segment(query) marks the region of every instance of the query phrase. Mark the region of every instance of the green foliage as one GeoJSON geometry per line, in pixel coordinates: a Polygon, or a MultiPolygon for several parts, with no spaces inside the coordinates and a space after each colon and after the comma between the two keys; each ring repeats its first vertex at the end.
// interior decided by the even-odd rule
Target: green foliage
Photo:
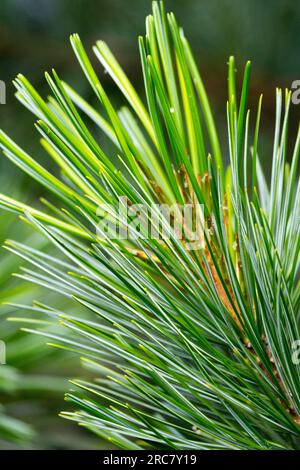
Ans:
{"type": "MultiPolygon", "coordinates": [[[[63,424],[56,415],[63,403],[63,395],[68,389],[68,381],[63,374],[77,369],[78,359],[68,356],[64,351],[57,351],[45,345],[43,338],[20,332],[20,319],[12,318],[12,312],[17,313],[21,311],[19,304],[31,302],[36,297],[42,295],[41,289],[31,283],[20,281],[11,275],[19,270],[20,260],[12,254],[1,248],[0,261],[0,299],[1,303],[0,316],[1,328],[0,339],[6,343],[6,364],[0,364],[0,449],[15,448],[75,448],[84,445],[90,448],[93,444],[93,439],[87,439],[86,433],[78,431],[71,425],[66,436],[63,424]],[[9,316],[11,321],[6,321],[9,316]]],[[[49,247],[44,238],[36,233],[32,234],[30,229],[16,219],[16,215],[1,211],[0,218],[0,240],[1,246],[9,235],[27,242],[37,248],[49,251],[49,247]]],[[[7,169],[2,164],[0,177],[1,187],[8,189],[7,169]]],[[[41,315],[38,322],[53,333],[58,329],[41,315]]],[[[19,177],[14,177],[14,195],[19,194],[24,180],[19,177]]],[[[55,301],[53,295],[45,293],[43,297],[49,301],[55,301]]],[[[64,308],[69,308],[65,301],[64,308]]]]}
{"type": "MultiPolygon", "coordinates": [[[[34,404],[38,405],[34,400],[34,395],[38,395],[40,400],[44,388],[49,393],[56,391],[59,395],[66,389],[63,379],[53,379],[44,374],[36,377],[32,373],[36,364],[44,360],[42,342],[38,337],[31,337],[20,334],[18,325],[6,322],[6,318],[11,308],[7,306],[7,302],[23,302],[32,300],[37,293],[37,288],[27,283],[20,284],[11,278],[11,274],[18,269],[19,260],[9,253],[2,250],[0,262],[0,293],[1,303],[5,305],[1,306],[1,340],[6,343],[7,365],[0,365],[0,389],[1,397],[0,420],[0,448],[5,447],[8,443],[30,446],[37,437],[33,426],[13,415],[13,408],[23,400],[19,397],[25,393],[32,398],[34,404]],[[27,367],[27,375],[20,371],[27,367]]],[[[1,242],[2,244],[9,234],[15,236],[20,228],[20,223],[16,223],[16,217],[7,213],[2,213],[0,218],[1,234],[1,242]]],[[[36,244],[37,237],[29,239],[28,229],[26,239],[36,244]]],[[[2,186],[7,186],[5,179],[1,177],[2,186]]],[[[45,245],[40,236],[40,246],[45,245]]],[[[23,234],[27,233],[23,228],[23,234]]]]}
{"type": "Polygon", "coordinates": [[[47,237],[65,255],[63,260],[11,240],[6,247],[33,265],[21,277],[75,300],[87,309],[89,316],[73,315],[45,306],[28,310],[46,314],[60,325],[60,333],[52,334],[39,325],[37,330],[55,346],[78,352],[96,377],[94,382],[79,380],[73,381],[82,391],[69,393],[67,398],[78,410],[61,414],[124,448],[225,449],[299,448],[300,428],[300,369],[292,360],[292,346],[299,337],[300,283],[299,279],[300,245],[299,225],[300,187],[297,171],[300,137],[299,132],[291,156],[288,138],[289,92],[276,91],[276,116],[271,180],[268,184],[261,168],[259,149],[260,98],[251,138],[250,113],[247,106],[250,77],[250,62],[246,64],[240,97],[236,90],[234,58],[229,58],[227,115],[230,165],[226,171],[213,115],[203,82],[183,31],[178,27],[173,14],[165,14],[163,4],[153,3],[153,14],[146,19],[146,37],[138,39],[147,103],[143,103],[106,44],[97,41],[94,52],[127,100],[128,106],[118,111],[113,107],[77,35],[71,36],[71,44],[84,73],[98,99],[104,114],[93,108],[54,72],[45,76],[53,94],[46,102],[22,74],[16,78],[17,97],[38,119],[36,125],[43,147],[61,171],[61,178],[50,172],[1,131],[0,142],[5,155],[52,193],[62,206],[47,202],[45,210],[35,209],[1,194],[1,206],[22,214],[28,222],[47,237]],[[178,238],[169,224],[168,237],[162,241],[140,237],[128,240],[111,239],[99,225],[99,217],[107,214],[118,225],[130,225],[130,220],[120,221],[117,210],[119,198],[125,196],[130,203],[149,208],[155,203],[203,204],[204,208],[204,247],[189,251],[187,241],[178,238]],[[113,153],[105,154],[97,140],[98,128],[116,145],[113,153]]]}

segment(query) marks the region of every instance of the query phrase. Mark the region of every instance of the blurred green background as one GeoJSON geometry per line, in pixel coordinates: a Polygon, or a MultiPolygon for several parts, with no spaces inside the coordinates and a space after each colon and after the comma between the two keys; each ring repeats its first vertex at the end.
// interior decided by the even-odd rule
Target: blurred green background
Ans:
{"type": "MultiPolygon", "coordinates": [[[[145,16],[151,11],[151,0],[0,0],[0,55],[1,59],[0,78],[7,83],[7,105],[0,107],[1,126],[14,133],[15,137],[31,148],[36,148],[29,120],[24,118],[24,114],[28,114],[14,99],[14,91],[11,81],[20,72],[27,76],[37,88],[47,94],[43,72],[54,67],[65,80],[69,81],[86,97],[93,101],[94,97],[76,62],[69,43],[69,34],[78,32],[88,48],[99,38],[107,41],[137,87],[142,88],[137,41],[137,36],[144,33],[145,16]]],[[[165,0],[166,9],[174,11],[191,44],[222,128],[225,121],[225,106],[227,94],[226,79],[226,63],[230,54],[236,55],[238,71],[242,72],[245,61],[249,58],[253,63],[253,73],[250,104],[255,107],[260,91],[264,93],[263,114],[263,125],[267,139],[273,128],[275,86],[290,87],[293,80],[300,78],[299,56],[300,48],[300,2],[292,0],[165,0]]],[[[91,53],[94,63],[107,87],[114,91],[113,83],[106,75],[91,53]]],[[[293,113],[300,113],[294,105],[293,113]]]]}
{"type": "MultiPolygon", "coordinates": [[[[137,36],[144,33],[145,16],[152,10],[150,0],[0,0],[0,77],[7,85],[7,103],[0,106],[0,126],[37,159],[43,158],[38,137],[33,127],[33,117],[14,99],[14,88],[11,82],[18,72],[22,72],[45,97],[48,92],[43,73],[53,68],[90,102],[97,106],[94,96],[82,74],[69,44],[69,34],[78,32],[89,50],[97,39],[104,39],[110,46],[138,90],[143,93],[142,78],[137,45],[137,36]]],[[[264,93],[260,155],[267,173],[270,161],[275,105],[275,87],[290,87],[293,81],[300,78],[299,54],[300,50],[300,2],[292,0],[165,0],[166,9],[174,11],[178,21],[183,27],[196,57],[214,109],[225,155],[227,151],[226,125],[227,63],[229,55],[235,55],[238,70],[241,74],[247,58],[253,61],[253,73],[250,98],[250,105],[255,111],[260,92],[264,93]]],[[[53,418],[57,412],[66,407],[62,400],[63,392],[67,386],[59,379],[53,382],[52,392],[39,389],[36,385],[41,373],[54,377],[56,372],[53,362],[66,360],[47,351],[40,341],[24,339],[15,324],[8,326],[4,319],[8,313],[6,308],[2,306],[0,318],[0,337],[11,341],[11,350],[15,350],[17,344],[32,344],[33,355],[29,354],[21,359],[12,355],[11,362],[0,371],[0,447],[66,448],[70,447],[91,448],[98,446],[98,441],[58,418],[53,418]],[[18,423],[13,419],[18,419],[19,433],[10,432],[18,423]],[[32,393],[28,390],[32,381],[35,376],[32,393]]],[[[21,198],[25,201],[36,200],[41,190],[1,156],[0,165],[0,192],[21,198]]],[[[9,284],[10,272],[17,269],[16,260],[9,259],[2,249],[0,256],[0,267],[5,266],[5,276],[0,277],[0,297],[7,298],[7,292],[11,289],[13,301],[15,284],[9,284]]],[[[6,213],[0,216],[0,241],[13,236],[9,227],[13,226],[19,240],[23,240],[22,228],[16,229],[16,222],[8,220],[6,213]]],[[[121,99],[111,79],[107,76],[91,52],[90,57],[104,84],[117,105],[121,99]]],[[[300,106],[293,106],[291,117],[291,139],[295,136],[299,116],[300,106]]],[[[76,374],[77,360],[68,359],[64,367],[66,377],[76,374]]],[[[25,294],[39,298],[39,292],[25,294]]],[[[96,135],[100,142],[103,137],[96,135]]]]}

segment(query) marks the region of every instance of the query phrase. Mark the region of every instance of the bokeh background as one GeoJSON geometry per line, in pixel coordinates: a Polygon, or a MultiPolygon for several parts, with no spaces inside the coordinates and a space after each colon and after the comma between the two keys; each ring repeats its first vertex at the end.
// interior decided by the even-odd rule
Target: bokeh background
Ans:
{"type": "MultiPolygon", "coordinates": [[[[137,36],[144,33],[145,16],[151,11],[151,0],[0,0],[0,77],[7,85],[7,103],[0,106],[0,126],[36,158],[43,158],[33,126],[33,117],[14,99],[14,89],[11,83],[17,73],[22,72],[45,97],[48,93],[43,72],[55,68],[59,74],[87,99],[98,106],[69,45],[69,34],[78,32],[88,49],[100,38],[108,43],[138,90],[143,94],[142,78],[137,45],[137,36]]],[[[249,59],[253,62],[253,74],[249,104],[255,111],[260,92],[264,94],[260,154],[268,175],[270,159],[275,108],[275,87],[289,88],[294,80],[300,79],[300,1],[289,0],[165,0],[166,9],[174,11],[178,21],[183,27],[196,57],[214,109],[225,154],[227,150],[226,131],[227,63],[229,55],[235,54],[238,72],[242,72],[245,61],[249,59]]],[[[94,438],[56,417],[57,412],[67,407],[62,401],[63,391],[68,387],[64,380],[56,377],[58,360],[65,376],[76,374],[77,363],[75,358],[58,357],[47,351],[43,343],[24,336],[15,324],[8,327],[5,318],[11,311],[3,306],[0,312],[0,338],[8,340],[8,365],[0,367],[0,448],[14,447],[53,448],[95,448],[101,444],[94,438]],[[16,352],[21,348],[26,352],[21,359],[16,352]]],[[[1,157],[0,162],[0,191],[27,201],[37,200],[41,190],[1,157]]],[[[29,297],[39,296],[38,292],[20,292],[16,283],[10,280],[10,273],[17,269],[16,260],[10,257],[2,250],[0,254],[0,271],[6,275],[0,276],[0,300],[22,296],[29,297]]],[[[0,218],[0,242],[12,234],[22,242],[27,235],[15,219],[1,213],[0,218]]],[[[93,63],[114,102],[118,105],[121,99],[112,82],[94,58],[93,63]]],[[[299,121],[300,106],[293,105],[290,122],[292,141],[299,121]]]]}
{"type": "MultiPolygon", "coordinates": [[[[33,145],[28,123],[19,104],[14,99],[14,91],[10,81],[21,71],[43,92],[47,93],[43,73],[53,67],[67,80],[71,82],[81,93],[90,99],[94,99],[75,59],[69,43],[69,35],[77,31],[89,49],[98,38],[107,41],[137,87],[142,89],[141,74],[136,36],[144,33],[144,21],[151,8],[151,1],[147,0],[0,0],[0,78],[7,83],[7,105],[0,107],[1,126],[13,131],[16,137],[33,145]]],[[[255,106],[260,92],[264,93],[264,128],[267,134],[273,127],[275,86],[290,87],[293,80],[300,78],[299,56],[300,52],[300,2],[293,0],[165,0],[166,10],[173,10],[191,43],[211,98],[221,122],[225,120],[226,84],[226,65],[229,55],[236,55],[238,72],[242,72],[245,61],[249,58],[253,63],[253,75],[251,93],[251,104],[255,106]]],[[[101,76],[112,94],[114,87],[109,77],[101,76]]],[[[101,74],[102,67],[94,60],[96,67],[101,74]]]]}

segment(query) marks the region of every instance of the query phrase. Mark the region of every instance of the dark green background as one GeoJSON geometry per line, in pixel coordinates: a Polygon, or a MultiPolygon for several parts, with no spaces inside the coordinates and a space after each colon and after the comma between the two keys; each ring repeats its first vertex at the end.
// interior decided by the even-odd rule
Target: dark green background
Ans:
{"type": "MultiPolygon", "coordinates": [[[[145,16],[151,11],[151,1],[138,0],[0,0],[0,55],[1,59],[0,78],[7,83],[7,106],[0,106],[0,125],[29,148],[37,149],[30,127],[32,121],[15,101],[11,81],[18,72],[25,74],[42,92],[47,93],[42,72],[53,67],[67,80],[71,82],[86,98],[94,99],[75,59],[69,44],[69,33],[78,32],[89,49],[98,38],[107,41],[137,87],[142,88],[137,42],[137,36],[144,33],[145,16]]],[[[234,54],[237,60],[237,68],[241,73],[245,61],[250,58],[253,63],[253,74],[250,104],[255,107],[260,91],[264,94],[263,126],[266,154],[269,149],[272,135],[276,86],[290,87],[293,80],[300,78],[299,56],[300,50],[300,1],[291,0],[166,0],[166,10],[173,10],[191,43],[212,101],[221,129],[225,129],[225,103],[227,95],[226,72],[226,63],[229,55],[234,54]]],[[[100,66],[94,58],[94,63],[107,87],[114,94],[114,87],[108,76],[104,76],[100,66]]],[[[300,111],[294,106],[291,123],[296,122],[293,118],[300,111]]],[[[270,160],[267,154],[262,160],[270,160]]],[[[224,135],[224,146],[227,142],[224,135]]]]}

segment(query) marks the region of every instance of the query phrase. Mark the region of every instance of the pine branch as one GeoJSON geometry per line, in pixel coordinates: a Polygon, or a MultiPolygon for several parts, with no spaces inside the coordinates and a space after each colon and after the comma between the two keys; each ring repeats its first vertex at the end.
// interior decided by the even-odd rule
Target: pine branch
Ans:
{"type": "Polygon", "coordinates": [[[0,144],[5,155],[53,194],[62,207],[48,202],[44,210],[35,209],[1,195],[0,206],[19,213],[61,251],[65,261],[49,258],[46,254],[14,242],[8,248],[32,264],[21,277],[78,302],[87,310],[87,318],[50,310],[60,325],[60,334],[51,334],[39,327],[39,332],[55,346],[77,352],[83,356],[83,363],[96,374],[95,382],[74,381],[83,391],[67,395],[78,411],[61,414],[124,448],[225,449],[297,448],[300,432],[299,366],[293,361],[293,346],[299,337],[299,288],[300,238],[299,231],[300,185],[297,173],[300,139],[299,131],[289,164],[288,125],[290,93],[276,92],[276,115],[271,182],[267,182],[262,170],[259,153],[259,133],[262,99],[258,104],[252,145],[248,99],[250,79],[250,62],[246,63],[241,94],[236,91],[234,58],[229,58],[227,116],[230,165],[224,170],[225,145],[220,144],[208,96],[188,43],[173,14],[165,14],[163,4],[153,2],[153,14],[146,19],[146,37],[138,39],[145,87],[146,103],[139,97],[107,45],[99,41],[93,50],[127,100],[128,106],[118,111],[114,108],[77,34],[71,37],[71,43],[79,63],[97,98],[103,114],[94,109],[54,72],[45,76],[53,94],[47,103],[21,74],[15,81],[18,99],[38,118],[36,127],[42,138],[42,146],[61,171],[61,179],[55,176],[14,143],[3,131],[0,135],[0,144]],[[193,248],[187,232],[180,238],[173,225],[180,217],[178,206],[190,203],[195,221],[199,203],[204,210],[200,225],[202,237],[193,248]],[[153,222],[153,204],[175,204],[171,220],[161,217],[165,237],[158,239],[147,236],[148,223],[153,222]],[[105,153],[90,129],[90,119],[112,141],[113,151],[105,153]],[[119,211],[120,197],[122,207],[139,208],[143,216],[138,228],[132,225],[132,214],[119,211]],[[112,223],[121,231],[130,230],[133,236],[125,238],[111,237],[112,223]]]}

